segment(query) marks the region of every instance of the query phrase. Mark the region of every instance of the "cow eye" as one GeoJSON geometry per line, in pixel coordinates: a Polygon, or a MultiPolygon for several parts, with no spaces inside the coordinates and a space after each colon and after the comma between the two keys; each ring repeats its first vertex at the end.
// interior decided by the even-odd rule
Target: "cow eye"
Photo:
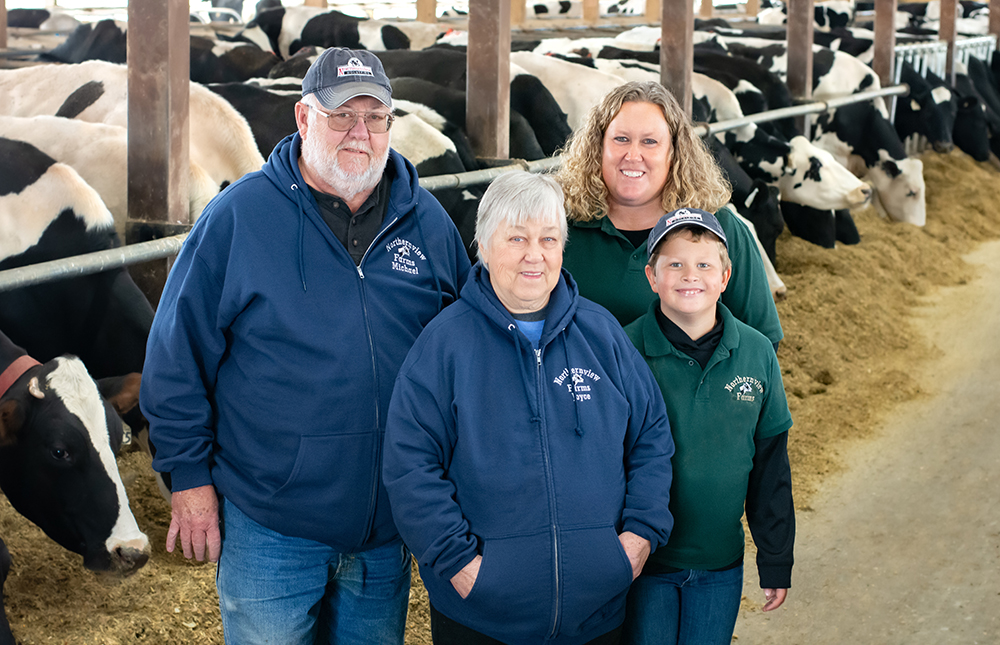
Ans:
{"type": "Polygon", "coordinates": [[[64,448],[59,447],[55,447],[50,449],[50,453],[53,459],[60,461],[67,460],[71,457],[69,451],[64,448]]]}

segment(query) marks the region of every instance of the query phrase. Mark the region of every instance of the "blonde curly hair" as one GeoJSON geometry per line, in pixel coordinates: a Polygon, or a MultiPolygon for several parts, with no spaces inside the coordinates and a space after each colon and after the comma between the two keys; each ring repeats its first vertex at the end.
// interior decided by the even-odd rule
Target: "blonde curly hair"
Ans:
{"type": "Polygon", "coordinates": [[[691,121],[672,94],[658,82],[644,81],[626,83],[609,92],[600,103],[591,109],[583,126],[572,135],[562,153],[563,163],[556,176],[565,193],[567,217],[572,221],[587,221],[599,219],[607,214],[609,193],[602,176],[603,139],[609,125],[626,102],[645,102],[660,106],[672,136],[670,166],[661,199],[663,213],[683,207],[694,207],[713,213],[730,201],[731,188],[703,141],[694,132],[691,121]]]}

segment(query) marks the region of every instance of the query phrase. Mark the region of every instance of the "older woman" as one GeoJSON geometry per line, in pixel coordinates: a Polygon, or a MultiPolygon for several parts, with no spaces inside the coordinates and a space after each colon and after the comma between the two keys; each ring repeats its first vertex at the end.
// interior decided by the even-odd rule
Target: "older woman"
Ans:
{"type": "Polygon", "coordinates": [[[563,263],[576,280],[582,295],[608,308],[624,326],[644,314],[655,297],[643,272],[647,261],[646,238],[657,220],[666,212],[687,206],[715,213],[727,236],[734,277],[721,299],[734,316],[762,333],[777,346],[783,335],[762,262],[748,229],[725,206],[730,199],[730,190],[708,149],[694,132],[691,122],[674,97],[658,82],[628,82],[611,91],[589,114],[583,127],[575,132],[563,155],[564,162],[558,176],[566,195],[566,206],[572,228],[563,263]]]}
{"type": "Polygon", "coordinates": [[[618,643],[627,591],[651,550],[665,543],[672,526],[668,503],[673,446],[662,398],[652,375],[614,318],[606,310],[578,296],[573,279],[561,268],[566,222],[561,189],[553,178],[512,171],[494,180],[480,203],[475,233],[480,258],[458,300],[430,323],[415,343],[398,376],[388,415],[383,473],[396,524],[417,559],[430,598],[432,634],[435,644],[618,643]]]}

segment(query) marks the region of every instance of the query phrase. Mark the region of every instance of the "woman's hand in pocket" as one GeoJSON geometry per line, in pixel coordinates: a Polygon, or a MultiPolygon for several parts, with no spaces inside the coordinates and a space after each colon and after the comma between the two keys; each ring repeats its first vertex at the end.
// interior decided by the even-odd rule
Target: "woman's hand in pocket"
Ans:
{"type": "Polygon", "coordinates": [[[451,578],[450,582],[463,599],[467,598],[473,587],[477,579],[482,561],[482,556],[478,555],[472,560],[466,566],[451,578]]]}

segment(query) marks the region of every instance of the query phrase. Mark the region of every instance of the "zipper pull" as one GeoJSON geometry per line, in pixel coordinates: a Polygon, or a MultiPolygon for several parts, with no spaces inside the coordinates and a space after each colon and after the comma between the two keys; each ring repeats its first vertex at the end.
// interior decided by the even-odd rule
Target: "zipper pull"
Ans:
{"type": "Polygon", "coordinates": [[[356,266],[357,270],[361,279],[365,279],[363,278],[365,277],[362,269],[360,266],[356,266]]]}
{"type": "Polygon", "coordinates": [[[536,354],[537,364],[540,368],[541,364],[541,349],[539,348],[534,350],[535,354],[536,354]]]}

